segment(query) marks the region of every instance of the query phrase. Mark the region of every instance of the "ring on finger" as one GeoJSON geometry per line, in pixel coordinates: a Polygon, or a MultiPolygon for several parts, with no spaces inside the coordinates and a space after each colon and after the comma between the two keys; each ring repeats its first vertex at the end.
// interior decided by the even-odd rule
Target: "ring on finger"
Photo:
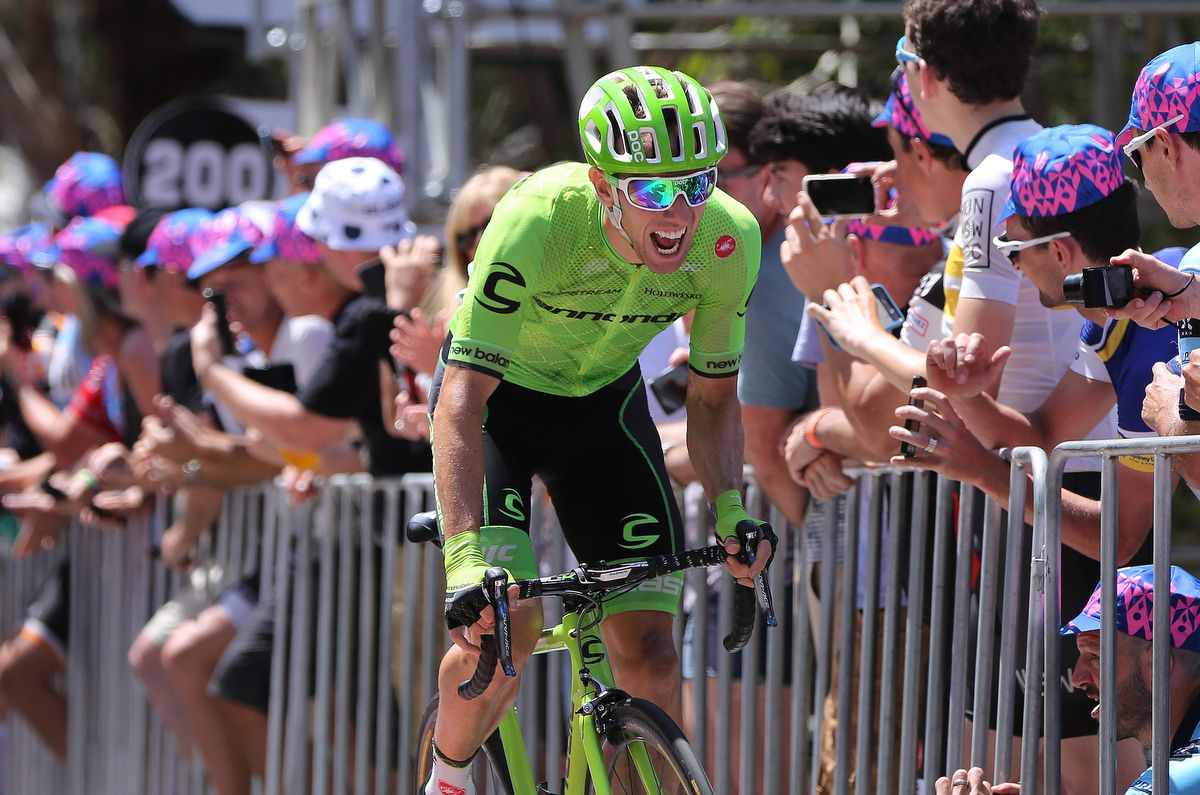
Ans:
{"type": "MultiPolygon", "coordinates": [[[[924,448],[925,452],[929,453],[933,453],[936,449],[940,441],[936,438],[931,436],[928,443],[924,448]]],[[[966,783],[965,781],[962,783],[966,783]]]]}
{"type": "Polygon", "coordinates": [[[952,788],[956,788],[962,786],[968,786],[969,784],[968,780],[964,779],[958,779],[952,782],[952,788]]]}

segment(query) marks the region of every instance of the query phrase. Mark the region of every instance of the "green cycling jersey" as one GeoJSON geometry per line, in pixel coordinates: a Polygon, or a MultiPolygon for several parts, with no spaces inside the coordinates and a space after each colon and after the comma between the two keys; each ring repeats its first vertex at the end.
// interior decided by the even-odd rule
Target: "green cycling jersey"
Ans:
{"type": "Polygon", "coordinates": [[[588,166],[569,162],[538,171],[513,187],[497,206],[481,240],[464,300],[451,322],[447,364],[472,368],[532,390],[563,396],[585,396],[610,383],[631,369],[650,340],[675,320],[695,308],[690,345],[690,368],[701,376],[733,377],[739,368],[744,339],[744,313],[759,267],[761,240],[756,220],[743,206],[718,189],[709,200],[682,266],[671,274],[655,274],[644,266],[631,264],[614,252],[603,231],[602,209],[588,178],[588,166]]]}

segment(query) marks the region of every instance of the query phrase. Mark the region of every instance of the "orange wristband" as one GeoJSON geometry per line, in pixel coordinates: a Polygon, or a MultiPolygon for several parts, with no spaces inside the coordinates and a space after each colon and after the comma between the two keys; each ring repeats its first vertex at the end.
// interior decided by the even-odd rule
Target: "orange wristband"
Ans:
{"type": "Polygon", "coordinates": [[[816,435],[816,428],[820,420],[827,414],[833,411],[833,409],[826,407],[813,412],[805,423],[805,430],[804,437],[807,444],[814,450],[825,450],[824,446],[819,440],[816,435]]]}

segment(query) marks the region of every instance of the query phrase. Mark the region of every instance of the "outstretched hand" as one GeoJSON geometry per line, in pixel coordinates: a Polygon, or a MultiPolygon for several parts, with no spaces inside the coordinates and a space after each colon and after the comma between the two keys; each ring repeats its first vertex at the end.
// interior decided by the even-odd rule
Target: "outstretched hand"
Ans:
{"type": "Polygon", "coordinates": [[[998,383],[1012,350],[1009,346],[1002,346],[994,352],[990,351],[987,340],[979,333],[961,333],[954,337],[931,341],[926,356],[926,373],[929,386],[951,398],[965,398],[975,396],[989,390],[998,383]]]}

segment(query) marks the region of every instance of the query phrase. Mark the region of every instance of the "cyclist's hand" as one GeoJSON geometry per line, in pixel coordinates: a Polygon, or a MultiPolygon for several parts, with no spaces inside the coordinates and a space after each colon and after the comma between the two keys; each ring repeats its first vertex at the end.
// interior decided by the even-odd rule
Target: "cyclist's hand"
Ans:
{"type": "Polygon", "coordinates": [[[778,539],[768,524],[752,518],[741,504],[741,497],[737,490],[730,490],[718,496],[714,506],[716,514],[716,534],[729,555],[725,564],[728,571],[744,586],[753,587],[753,578],[760,574],[766,569],[778,539]],[[739,530],[759,531],[760,539],[756,545],[753,564],[739,558],[742,552],[739,530]]]}

